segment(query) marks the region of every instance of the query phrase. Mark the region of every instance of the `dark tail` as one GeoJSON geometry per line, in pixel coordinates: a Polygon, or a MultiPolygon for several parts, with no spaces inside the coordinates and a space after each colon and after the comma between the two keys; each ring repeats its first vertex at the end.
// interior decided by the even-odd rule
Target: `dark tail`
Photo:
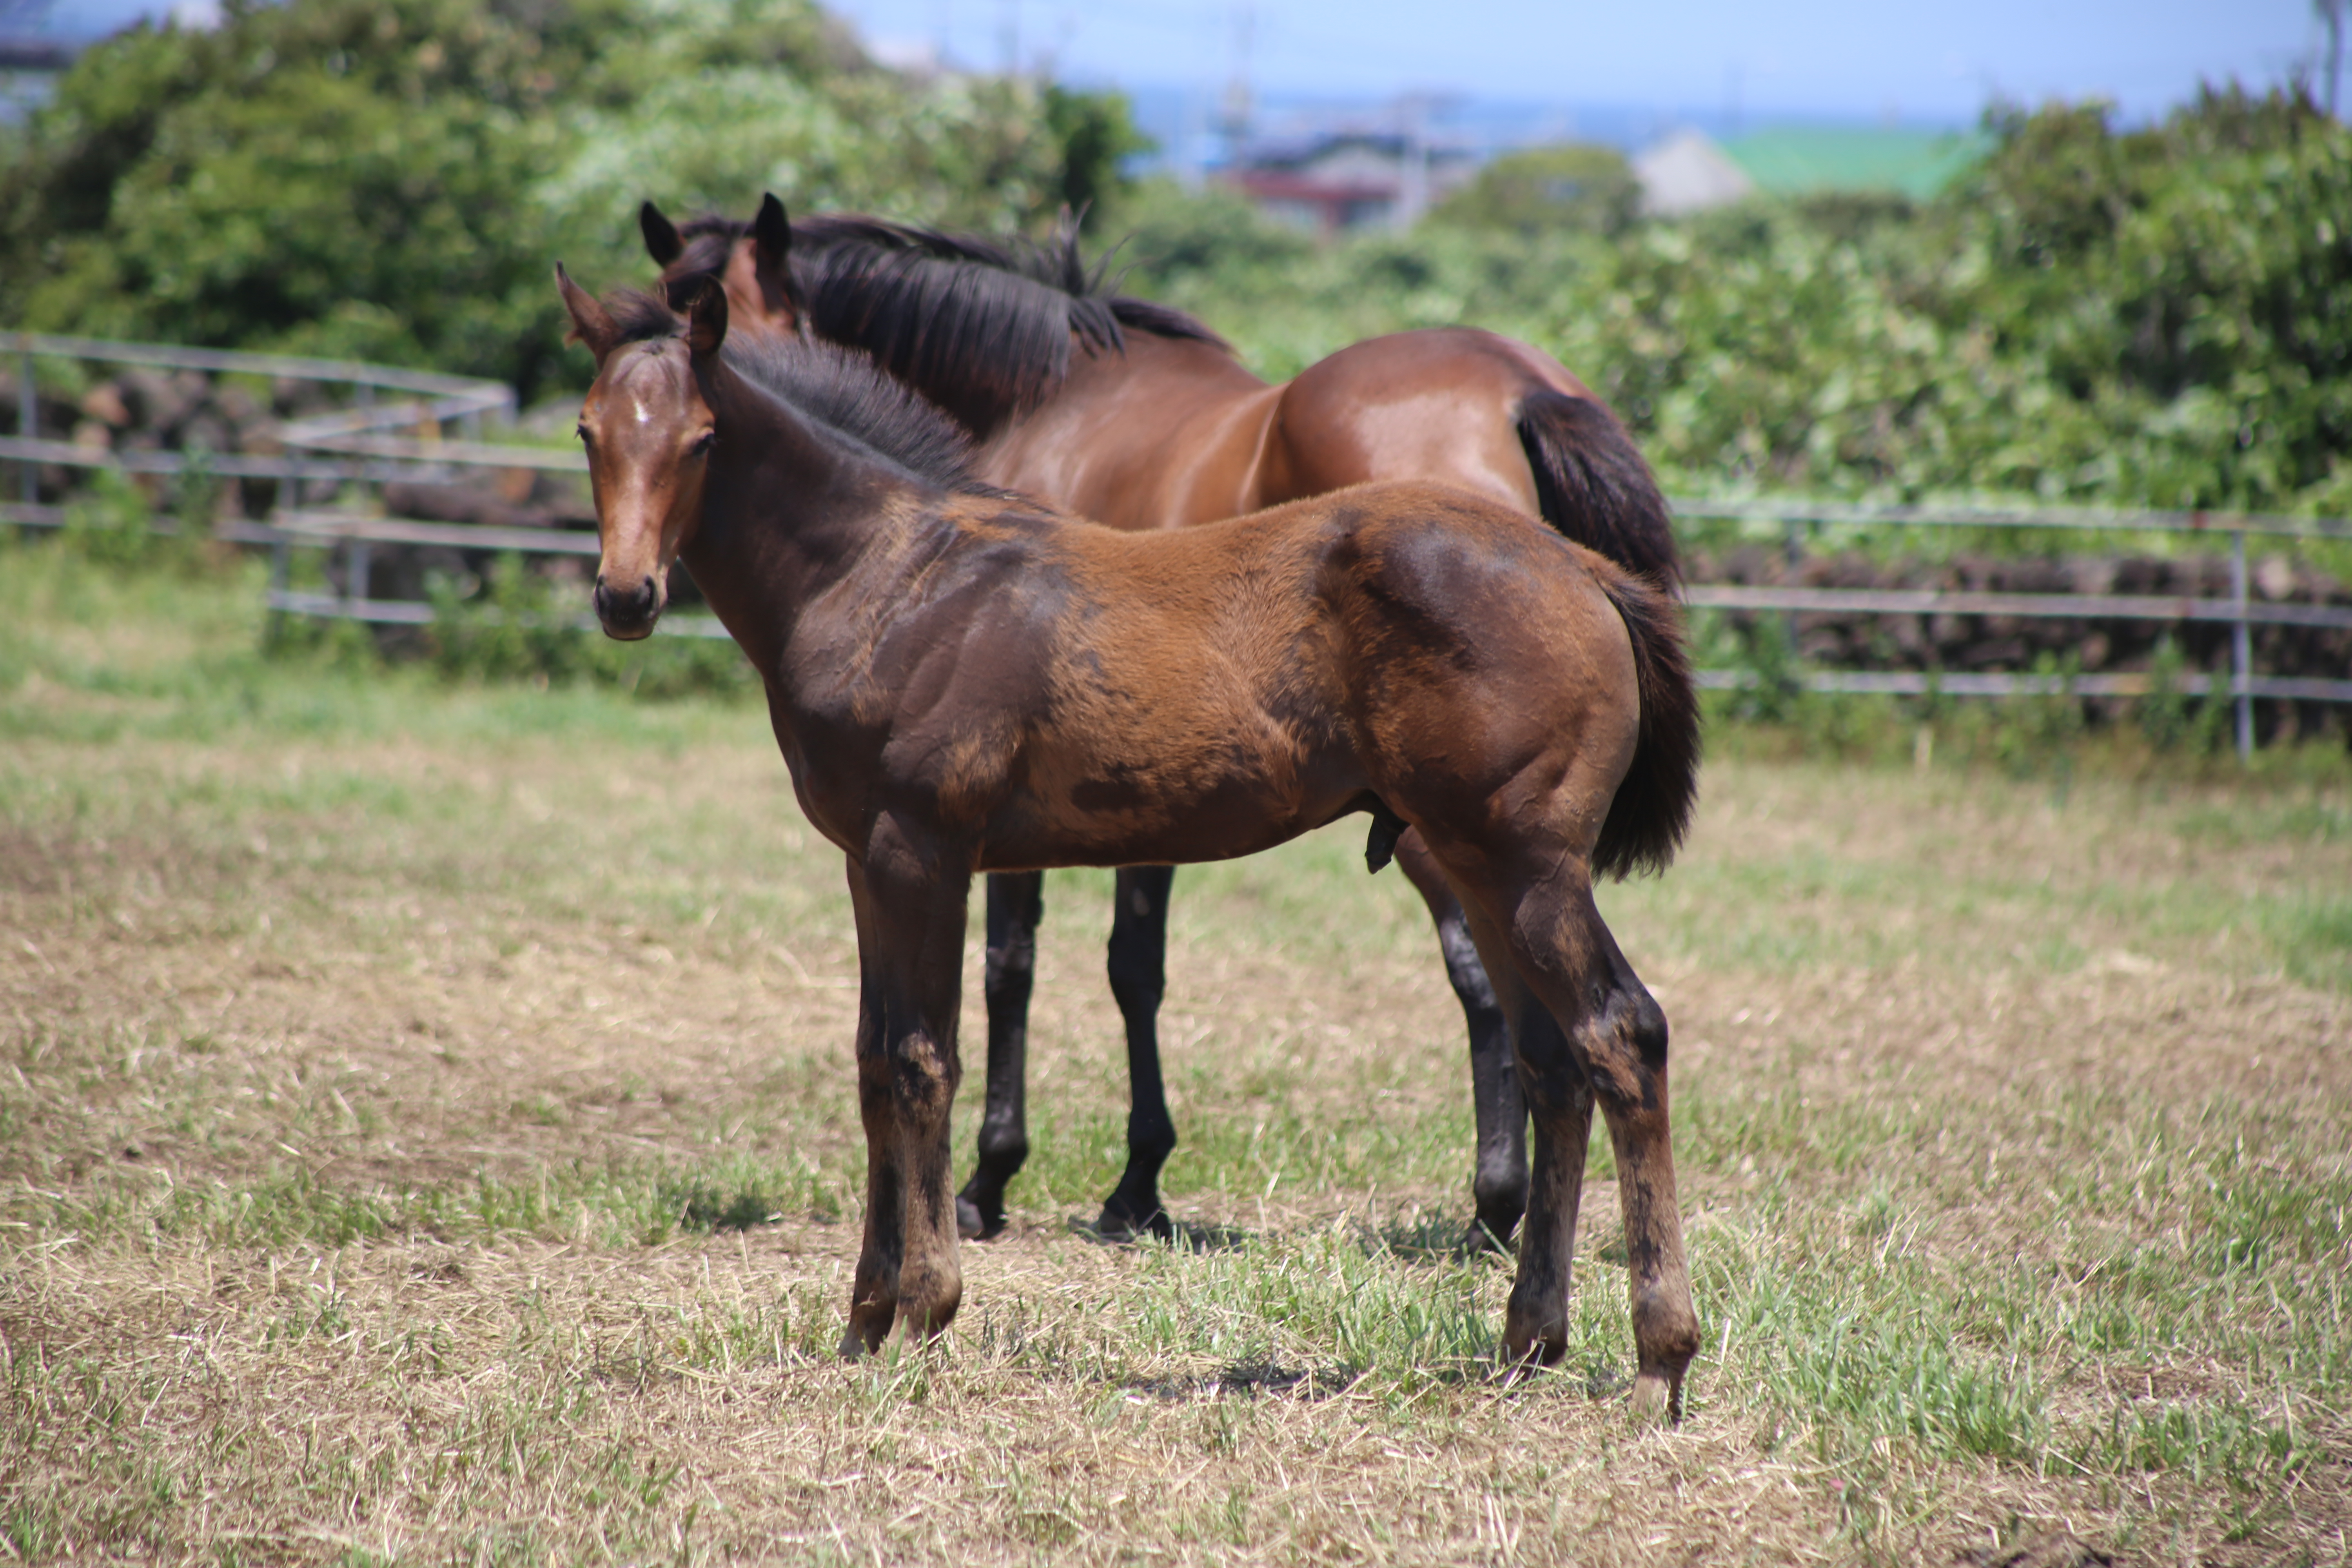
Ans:
{"type": "Polygon", "coordinates": [[[1616,416],[1600,402],[1539,387],[1527,395],[1519,407],[1517,428],[1534,474],[1540,515],[1564,536],[1665,587],[1679,585],[1681,570],[1667,509],[1646,462],[1616,416]]]}
{"type": "Polygon", "coordinates": [[[1651,581],[1603,571],[1594,575],[1629,632],[1636,669],[1640,712],[1636,752],[1602,826],[1592,863],[1596,873],[1621,879],[1636,870],[1664,870],[1683,838],[1695,804],[1700,751],[1699,710],[1677,612],[1663,588],[1651,581]]]}

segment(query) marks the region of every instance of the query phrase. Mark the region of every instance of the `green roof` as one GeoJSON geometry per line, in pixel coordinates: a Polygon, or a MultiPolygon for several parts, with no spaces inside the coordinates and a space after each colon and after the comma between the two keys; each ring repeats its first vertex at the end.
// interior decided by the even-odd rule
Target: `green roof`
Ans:
{"type": "Polygon", "coordinates": [[[1893,192],[1921,201],[1928,200],[1992,145],[1984,134],[1918,130],[1790,127],[1762,131],[1726,142],[1721,149],[1764,192],[1783,196],[1835,192],[1893,192]]]}

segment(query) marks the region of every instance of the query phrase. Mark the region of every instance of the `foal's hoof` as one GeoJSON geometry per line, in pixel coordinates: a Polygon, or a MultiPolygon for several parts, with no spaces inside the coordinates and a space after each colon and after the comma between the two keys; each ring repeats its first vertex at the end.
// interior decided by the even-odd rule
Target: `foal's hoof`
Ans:
{"type": "Polygon", "coordinates": [[[1631,1394],[1631,1408],[1637,1417],[1652,1420],[1661,1420],[1669,1425],[1678,1424],[1683,1415],[1682,1380],[1680,1376],[1654,1370],[1644,1370],[1637,1373],[1631,1394]]]}
{"type": "Polygon", "coordinates": [[[1565,1324],[1557,1321],[1535,1325],[1514,1321],[1507,1314],[1504,1351],[1506,1362],[1515,1371],[1533,1372],[1555,1366],[1564,1359],[1568,1349],[1565,1324]]]}
{"type": "Polygon", "coordinates": [[[853,1306],[838,1351],[840,1359],[854,1362],[878,1352],[887,1339],[896,1317],[895,1306],[877,1302],[853,1306]]]}

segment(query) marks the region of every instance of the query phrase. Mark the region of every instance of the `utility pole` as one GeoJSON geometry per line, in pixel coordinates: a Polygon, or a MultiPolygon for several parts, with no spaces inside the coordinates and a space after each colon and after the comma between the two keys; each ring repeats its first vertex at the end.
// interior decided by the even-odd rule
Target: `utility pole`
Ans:
{"type": "Polygon", "coordinates": [[[2326,31],[2327,38],[2324,81],[2325,107],[2331,119],[2338,116],[2338,81],[2341,65],[2345,0],[2313,0],[2314,10],[2326,31]]]}
{"type": "Polygon", "coordinates": [[[1234,11],[1233,64],[1219,112],[1219,129],[1225,142],[1228,164],[1238,164],[1250,134],[1254,113],[1254,98],[1250,77],[1250,58],[1254,44],[1255,20],[1255,0],[1241,0],[1234,11]]]}

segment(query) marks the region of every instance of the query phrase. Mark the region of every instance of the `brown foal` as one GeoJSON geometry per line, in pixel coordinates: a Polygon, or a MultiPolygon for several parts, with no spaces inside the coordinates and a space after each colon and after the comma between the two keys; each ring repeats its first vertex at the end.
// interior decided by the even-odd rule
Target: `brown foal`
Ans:
{"type": "Polygon", "coordinates": [[[1534,1172],[1503,1345],[1512,1363],[1550,1363],[1565,1352],[1570,1258],[1591,1114],[1597,1097],[1616,1149],[1629,1252],[1638,1405],[1675,1413],[1697,1336],[1674,1189],[1664,1021],[1594,908],[1593,877],[1670,858],[1694,800],[1697,713],[1673,608],[1656,586],[1477,493],[1416,482],[1367,486],[1196,529],[1136,535],[1071,519],[976,481],[956,427],[859,354],[790,340],[726,347],[727,298],[701,291],[684,323],[649,296],[592,300],[558,272],[574,329],[599,363],[581,418],[600,520],[596,614],[614,637],[647,636],[665,605],[668,568],[681,559],[766,684],[772,726],[807,819],[845,852],[861,957],[857,1080],[869,1154],[866,1222],[843,1352],[876,1350],[901,1320],[917,1339],[946,1328],[961,1299],[949,1141],[966,900],[976,872],[1198,861],[1254,853],[1355,811],[1372,813],[1375,835],[1412,827],[1459,899],[1507,1019],[1534,1125],[1534,1172]]]}
{"type": "MultiPolygon", "coordinates": [[[[1195,525],[1376,479],[1440,480],[1547,521],[1569,537],[1664,585],[1678,573],[1667,513],[1644,463],[1616,418],[1556,361],[1526,344],[1466,328],[1403,332],[1358,342],[1276,386],[1250,374],[1214,334],[1182,312],[1104,291],[1068,227],[1050,245],[1027,251],[856,217],[821,216],[793,225],[772,195],[751,224],[700,218],[677,230],[648,202],[640,224],[675,305],[709,279],[724,286],[740,331],[815,336],[861,348],[953,416],[980,442],[974,463],[982,478],[1118,529],[1151,531],[1195,525]]],[[[1479,958],[1464,910],[1417,834],[1405,834],[1394,855],[1429,907],[1468,1030],[1477,1132],[1473,1242],[1508,1240],[1527,1202],[1526,1105],[1512,1062],[1504,1007],[1479,958]]],[[[1138,865],[1119,870],[1109,952],[1110,983],[1125,1020],[1132,1097],[1128,1164],[1098,1222],[1105,1234],[1171,1233],[1156,1183],[1177,1138],[1165,1101],[1157,1037],[1172,868],[1138,865]]],[[[1008,872],[988,879],[988,1088],[976,1167],[958,1201],[965,1236],[992,1237],[1003,1226],[1005,1186],[1025,1158],[1025,1026],[1044,890],[1041,872],[1008,872]]]]}

